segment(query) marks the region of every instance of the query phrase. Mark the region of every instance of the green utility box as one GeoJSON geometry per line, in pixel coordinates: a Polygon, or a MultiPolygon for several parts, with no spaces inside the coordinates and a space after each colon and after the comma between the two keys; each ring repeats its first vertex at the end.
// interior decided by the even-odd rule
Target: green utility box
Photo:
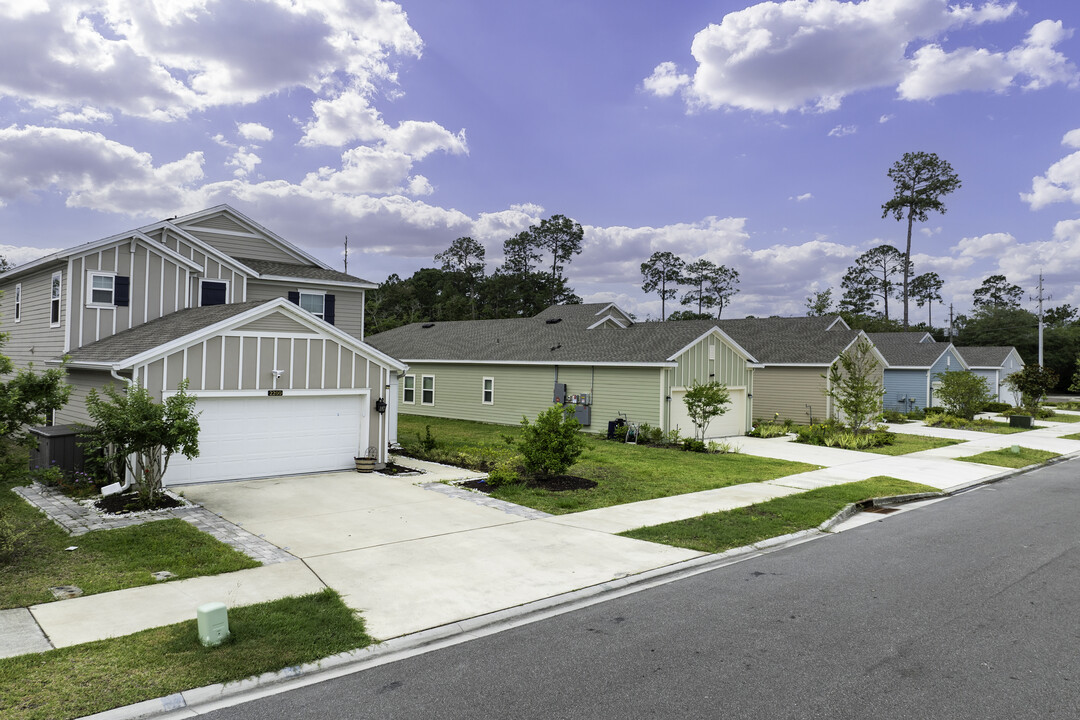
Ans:
{"type": "Polygon", "coordinates": [[[200,642],[205,646],[210,647],[219,645],[229,637],[229,630],[226,604],[219,602],[212,602],[201,605],[197,608],[197,623],[200,642]]]}

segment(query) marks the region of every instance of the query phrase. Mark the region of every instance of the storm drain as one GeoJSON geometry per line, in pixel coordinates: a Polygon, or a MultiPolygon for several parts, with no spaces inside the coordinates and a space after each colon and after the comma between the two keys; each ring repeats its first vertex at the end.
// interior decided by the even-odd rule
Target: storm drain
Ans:
{"type": "Polygon", "coordinates": [[[863,512],[866,512],[880,514],[887,514],[897,512],[900,508],[884,507],[866,507],[868,508],[863,508],[863,512]]]}

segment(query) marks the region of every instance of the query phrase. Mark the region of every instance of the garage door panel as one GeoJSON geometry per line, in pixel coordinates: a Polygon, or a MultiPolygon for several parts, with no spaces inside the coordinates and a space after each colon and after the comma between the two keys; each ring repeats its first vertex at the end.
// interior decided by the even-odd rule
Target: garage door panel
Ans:
{"type": "MultiPolygon", "coordinates": [[[[746,389],[729,389],[730,401],[724,414],[711,420],[706,430],[706,437],[710,438],[742,435],[745,431],[746,403],[746,389]]],[[[693,437],[695,429],[687,411],[684,399],[686,394],[686,390],[674,390],[671,395],[670,419],[671,427],[678,427],[681,434],[685,437],[693,437]]]]}
{"type": "Polygon", "coordinates": [[[366,405],[361,394],[323,396],[243,397],[199,398],[196,408],[200,413],[200,456],[194,460],[173,456],[166,477],[167,485],[348,469],[353,466],[353,456],[366,450],[363,434],[367,427],[362,414],[366,405]]]}

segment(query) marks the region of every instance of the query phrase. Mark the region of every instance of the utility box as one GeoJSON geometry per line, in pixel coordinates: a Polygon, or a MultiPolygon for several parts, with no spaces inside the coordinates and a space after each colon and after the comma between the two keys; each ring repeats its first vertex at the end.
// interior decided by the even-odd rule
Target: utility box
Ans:
{"type": "Polygon", "coordinates": [[[58,466],[68,476],[84,469],[84,453],[78,443],[79,437],[79,428],[71,425],[29,427],[29,432],[36,442],[36,447],[30,451],[30,469],[58,466]]]}
{"type": "Polygon", "coordinates": [[[553,403],[558,404],[562,404],[566,401],[567,387],[565,383],[554,383],[553,398],[553,403]]]}
{"type": "Polygon", "coordinates": [[[209,647],[217,646],[224,642],[230,635],[228,623],[227,608],[223,602],[211,602],[198,606],[197,611],[197,622],[199,638],[202,645],[209,647]]]}
{"type": "Polygon", "coordinates": [[[567,413],[575,417],[582,426],[589,426],[591,423],[591,406],[580,404],[575,405],[567,405],[566,408],[567,413]]]}
{"type": "Polygon", "coordinates": [[[1010,427],[1023,428],[1029,429],[1033,427],[1033,416],[1014,415],[1009,417],[1010,427]]]}

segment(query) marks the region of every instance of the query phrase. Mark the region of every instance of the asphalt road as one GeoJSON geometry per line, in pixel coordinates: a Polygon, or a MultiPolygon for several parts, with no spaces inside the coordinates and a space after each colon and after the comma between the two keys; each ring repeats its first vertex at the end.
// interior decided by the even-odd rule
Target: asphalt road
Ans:
{"type": "Polygon", "coordinates": [[[814,718],[1003,718],[1080,718],[1080,461],[1072,460],[832,536],[509,631],[206,715],[216,720],[333,718],[428,719],[455,718],[814,718]]]}

